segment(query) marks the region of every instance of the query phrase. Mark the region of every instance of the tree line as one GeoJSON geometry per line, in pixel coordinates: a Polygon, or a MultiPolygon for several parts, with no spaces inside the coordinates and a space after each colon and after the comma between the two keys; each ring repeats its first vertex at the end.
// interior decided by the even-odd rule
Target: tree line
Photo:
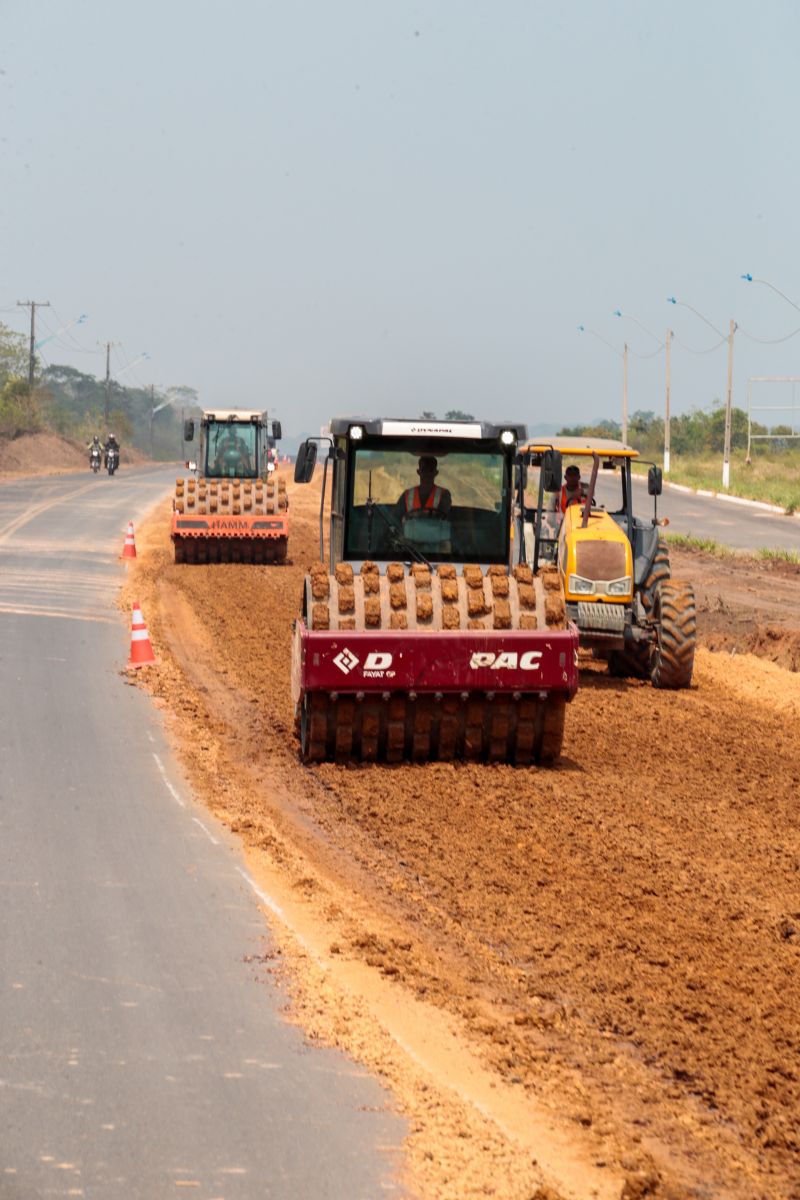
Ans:
{"type": "Polygon", "coordinates": [[[122,443],[131,444],[156,459],[174,459],[181,456],[181,411],[199,408],[197,391],[189,386],[176,386],[161,390],[124,386],[112,379],[109,385],[109,420],[105,423],[106,382],[69,366],[54,364],[36,370],[33,389],[28,385],[28,340],[0,323],[0,437],[11,439],[27,434],[49,430],[69,439],[87,444],[96,432],[103,440],[110,429],[122,443]]]}
{"type": "MultiPolygon", "coordinates": [[[[670,446],[672,454],[698,457],[722,453],[724,448],[725,405],[718,401],[708,410],[696,410],[670,418],[670,446]]],[[[651,411],[636,411],[630,417],[628,423],[628,442],[646,457],[657,459],[664,450],[664,419],[651,411]]],[[[619,440],[621,436],[621,425],[613,420],[604,419],[593,424],[581,424],[563,428],[558,431],[559,436],[603,437],[619,440]]],[[[767,443],[771,453],[785,451],[798,444],[787,437],[793,432],[790,425],[776,425],[771,427],[752,421],[752,434],[774,434],[777,440],[767,443]]],[[[748,438],[748,416],[745,410],[733,406],[731,413],[731,450],[746,449],[748,438]]]]}

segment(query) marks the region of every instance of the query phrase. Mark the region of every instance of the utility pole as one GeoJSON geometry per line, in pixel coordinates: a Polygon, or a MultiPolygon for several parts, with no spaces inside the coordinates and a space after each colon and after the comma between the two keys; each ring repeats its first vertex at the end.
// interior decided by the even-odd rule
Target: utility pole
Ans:
{"type": "Polygon", "coordinates": [[[724,442],[722,485],[725,489],[730,487],[730,456],[731,440],[732,406],[733,363],[734,335],[737,327],[735,321],[731,318],[728,339],[728,366],[724,442]]]}
{"type": "Polygon", "coordinates": [[[112,344],[110,341],[106,343],[106,365],[105,388],[104,413],[104,421],[107,433],[110,416],[110,351],[112,344]]]}
{"type": "Polygon", "coordinates": [[[623,392],[622,423],[621,435],[623,443],[627,444],[628,419],[628,345],[626,341],[624,345],[623,362],[624,367],[623,392]]]}
{"type": "Polygon", "coordinates": [[[35,371],[35,311],[37,307],[49,307],[51,302],[41,302],[29,301],[21,302],[17,301],[17,306],[30,308],[31,316],[29,358],[29,388],[31,392],[33,391],[35,371]]]}
{"type": "Polygon", "coordinates": [[[152,461],[154,458],[154,418],[155,412],[154,389],[154,385],[150,384],[150,391],[151,406],[150,419],[150,439],[150,457],[152,461]]]}
{"type": "Polygon", "coordinates": [[[666,381],[665,404],[664,443],[663,471],[665,475],[669,475],[670,467],[670,358],[671,339],[673,335],[672,330],[668,329],[666,335],[665,347],[666,353],[666,381]]]}

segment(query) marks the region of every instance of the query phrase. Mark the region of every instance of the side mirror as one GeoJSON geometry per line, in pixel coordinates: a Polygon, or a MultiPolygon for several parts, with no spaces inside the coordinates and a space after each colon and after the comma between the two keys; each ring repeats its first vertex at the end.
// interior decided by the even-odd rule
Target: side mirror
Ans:
{"type": "Polygon", "coordinates": [[[194,439],[194,419],[185,419],[183,427],[183,439],[188,442],[194,439]]]}
{"type": "Polygon", "coordinates": [[[560,451],[553,449],[543,452],[541,468],[544,490],[550,493],[559,492],[562,486],[562,457],[560,451]]]}
{"type": "Polygon", "coordinates": [[[282,439],[282,432],[281,425],[280,421],[276,420],[272,422],[272,438],[275,442],[282,439]]]}
{"type": "Polygon", "coordinates": [[[308,440],[300,444],[295,465],[294,480],[298,483],[309,483],[313,477],[317,456],[317,445],[315,441],[308,440]]]}
{"type": "Polygon", "coordinates": [[[653,466],[648,469],[648,494],[655,497],[662,494],[662,471],[660,467],[653,466]]]}

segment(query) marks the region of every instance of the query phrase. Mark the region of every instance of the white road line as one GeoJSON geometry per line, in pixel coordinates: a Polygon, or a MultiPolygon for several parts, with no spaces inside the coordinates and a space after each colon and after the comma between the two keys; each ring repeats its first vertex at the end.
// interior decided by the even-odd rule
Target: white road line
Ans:
{"type": "Polygon", "coordinates": [[[242,868],[237,866],[236,869],[243,878],[254,893],[275,915],[285,922],[286,918],[284,913],[280,906],[274,901],[259,887],[248,873],[242,868]]]}
{"type": "Polygon", "coordinates": [[[30,605],[24,606],[0,602],[0,613],[5,613],[13,615],[50,618],[112,624],[119,624],[118,618],[99,614],[73,613],[61,610],[34,607],[30,605]]]}
{"type": "Polygon", "coordinates": [[[209,830],[200,819],[195,816],[192,819],[202,830],[214,845],[219,845],[219,841],[215,838],[213,836],[209,830]]]}
{"type": "Polygon", "coordinates": [[[182,808],[186,808],[186,804],[168,778],[164,767],[158,755],[153,752],[153,757],[161,774],[166,787],[175,800],[182,808]]]}
{"type": "Polygon", "coordinates": [[[54,498],[49,498],[37,505],[30,507],[0,530],[0,542],[5,542],[19,529],[47,510],[60,504],[65,504],[89,491],[95,485],[89,484],[68,493],[61,493],[54,498]]]}

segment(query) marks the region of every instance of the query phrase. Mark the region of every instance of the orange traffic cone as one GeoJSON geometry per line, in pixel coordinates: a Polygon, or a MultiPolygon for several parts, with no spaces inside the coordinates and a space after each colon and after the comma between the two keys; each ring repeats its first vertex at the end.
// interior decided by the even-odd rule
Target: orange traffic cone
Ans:
{"type": "Polygon", "coordinates": [[[134,529],[133,522],[129,522],[128,525],[123,551],[121,557],[125,559],[137,557],[134,534],[134,529]]]}
{"type": "Polygon", "coordinates": [[[147,627],[144,621],[139,603],[137,602],[132,605],[132,619],[130,657],[126,668],[137,668],[153,664],[157,661],[153,652],[147,627]]]}

